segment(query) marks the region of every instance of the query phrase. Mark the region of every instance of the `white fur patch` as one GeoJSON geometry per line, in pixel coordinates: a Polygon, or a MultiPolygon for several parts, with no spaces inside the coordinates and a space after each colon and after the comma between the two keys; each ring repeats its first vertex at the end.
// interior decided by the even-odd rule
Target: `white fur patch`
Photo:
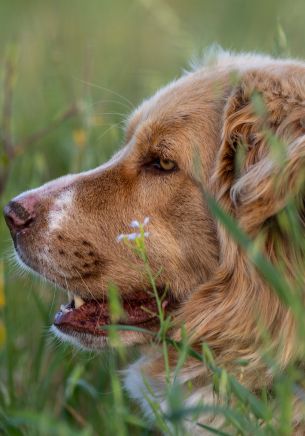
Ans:
{"type": "Polygon", "coordinates": [[[62,227],[64,222],[71,217],[71,212],[73,215],[73,210],[74,190],[70,188],[62,192],[54,201],[51,207],[48,217],[48,229],[51,233],[56,230],[60,230],[62,227]]]}
{"type": "Polygon", "coordinates": [[[92,335],[85,333],[80,333],[76,332],[72,334],[67,334],[63,332],[54,325],[50,327],[51,334],[52,332],[61,342],[65,343],[69,343],[78,348],[84,351],[94,351],[92,350],[100,351],[107,343],[107,339],[103,336],[98,336],[92,335]]]}
{"type": "MultiPolygon", "coordinates": [[[[145,366],[148,362],[147,357],[143,357],[129,366],[124,372],[124,386],[130,397],[136,401],[140,406],[146,418],[153,424],[154,418],[154,412],[149,402],[153,402],[159,405],[161,411],[165,413],[169,412],[170,406],[166,398],[166,385],[144,375],[141,368],[145,366]]],[[[185,408],[189,408],[201,405],[212,405],[216,403],[216,398],[213,391],[213,386],[210,384],[190,391],[189,395],[183,393],[186,397],[183,403],[185,408]]],[[[206,431],[201,427],[197,424],[207,424],[215,428],[220,428],[224,421],[223,417],[210,414],[204,414],[196,420],[192,421],[190,416],[184,423],[184,429],[192,435],[210,435],[210,431],[206,431]]],[[[191,373],[186,377],[178,378],[177,382],[182,385],[187,380],[191,379],[191,373]]],[[[196,376],[197,370],[193,375],[196,376]]],[[[168,425],[171,429],[171,424],[168,425]]]]}
{"type": "Polygon", "coordinates": [[[123,371],[124,377],[124,386],[130,397],[136,401],[141,407],[143,411],[146,418],[152,421],[154,417],[152,409],[149,403],[149,400],[154,401],[158,398],[161,399],[159,394],[159,390],[163,393],[162,386],[158,386],[151,380],[146,380],[148,385],[149,385],[154,393],[155,399],[151,394],[147,388],[143,374],[141,368],[147,361],[146,357],[142,357],[134,363],[130,365],[127,369],[123,371]]]}

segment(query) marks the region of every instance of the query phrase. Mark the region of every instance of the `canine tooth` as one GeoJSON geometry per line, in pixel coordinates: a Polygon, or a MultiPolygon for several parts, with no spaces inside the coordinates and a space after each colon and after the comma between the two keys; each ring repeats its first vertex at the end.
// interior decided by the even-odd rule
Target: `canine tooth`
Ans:
{"type": "Polygon", "coordinates": [[[82,298],[78,296],[74,296],[74,300],[75,308],[77,309],[83,305],[85,303],[82,298]]]}
{"type": "Polygon", "coordinates": [[[69,290],[68,292],[68,301],[71,302],[73,301],[73,295],[69,290]]]}

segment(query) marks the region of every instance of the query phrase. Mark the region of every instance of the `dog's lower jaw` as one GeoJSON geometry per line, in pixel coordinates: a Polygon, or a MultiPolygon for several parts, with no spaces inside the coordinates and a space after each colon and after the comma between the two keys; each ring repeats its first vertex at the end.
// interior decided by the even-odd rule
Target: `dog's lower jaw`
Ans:
{"type": "MultiPolygon", "coordinates": [[[[158,379],[145,375],[143,368],[150,363],[148,357],[142,357],[131,365],[123,372],[124,376],[124,387],[130,397],[140,406],[145,417],[152,427],[156,418],[152,403],[156,404],[159,411],[159,413],[167,415],[171,412],[169,403],[167,399],[167,388],[165,378],[165,373],[163,379],[158,379]]],[[[205,424],[218,429],[224,424],[224,418],[216,415],[207,413],[194,420],[191,415],[184,420],[179,426],[183,427],[185,433],[194,436],[202,436],[212,434],[205,430],[197,424],[205,424]]],[[[212,383],[199,388],[195,388],[184,398],[183,407],[188,408],[203,405],[207,405],[211,406],[219,402],[214,393],[212,383]]],[[[187,390],[187,381],[177,379],[177,383],[181,383],[181,394],[187,390]]],[[[173,424],[167,420],[167,426],[173,430],[173,424]]]]}
{"type": "Polygon", "coordinates": [[[57,327],[53,324],[50,329],[50,330],[59,341],[70,344],[82,350],[87,351],[95,351],[97,352],[102,350],[106,346],[108,342],[107,337],[103,336],[97,336],[91,335],[87,333],[67,333],[63,331],[57,327]]]}
{"type": "MultiPolygon", "coordinates": [[[[103,350],[107,347],[112,347],[112,344],[107,335],[96,335],[85,332],[81,332],[72,330],[67,331],[54,324],[50,327],[50,332],[61,342],[70,344],[84,351],[99,352],[103,350]]],[[[125,331],[121,331],[119,334],[119,339],[121,343],[127,347],[135,345],[142,345],[148,342],[151,337],[146,334],[141,332],[125,331]]]]}

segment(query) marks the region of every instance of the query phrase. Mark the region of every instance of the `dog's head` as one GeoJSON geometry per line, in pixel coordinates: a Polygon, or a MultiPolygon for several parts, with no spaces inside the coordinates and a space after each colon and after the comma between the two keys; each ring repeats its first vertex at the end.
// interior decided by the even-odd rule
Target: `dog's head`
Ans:
{"type": "MultiPolygon", "coordinates": [[[[214,122],[219,104],[213,103],[214,95],[211,78],[207,78],[205,87],[200,74],[194,80],[192,74],[163,90],[140,106],[130,118],[126,131],[126,146],[107,163],[91,171],[63,177],[20,195],[12,200],[5,208],[6,221],[9,226],[18,258],[28,267],[71,293],[71,302],[57,314],[53,330],[87,347],[98,347],[104,344],[106,335],[99,327],[110,322],[108,311],[107,290],[110,284],[115,284],[120,291],[125,317],[121,322],[153,328],[159,323],[156,314],[156,299],[151,293],[151,285],[143,268],[143,263],[125,243],[117,241],[119,235],[138,231],[129,226],[134,219],[142,222],[148,217],[146,247],[148,262],[155,276],[160,297],[166,292],[166,310],[170,311],[190,292],[199,284],[207,280],[217,262],[217,242],[212,220],[203,199],[198,183],[194,177],[193,165],[196,152],[201,154],[207,181],[217,142],[217,130],[214,122]]],[[[139,333],[129,332],[121,334],[127,343],[141,342],[145,338],[139,333]]]]}
{"type": "MultiPolygon", "coordinates": [[[[173,313],[179,305],[186,310],[187,320],[197,327],[213,298],[213,292],[209,292],[207,306],[194,305],[190,296],[198,295],[198,288],[212,278],[219,265],[236,260],[231,249],[227,249],[227,236],[219,230],[209,211],[201,188],[217,196],[225,209],[236,216],[245,230],[253,234],[285,204],[284,195],[277,201],[271,198],[257,210],[251,209],[258,198],[268,182],[267,147],[259,130],[262,126],[250,99],[257,89],[265,100],[268,116],[264,115],[269,128],[283,137],[293,130],[294,139],[301,134],[302,124],[296,124],[299,114],[295,114],[286,131],[283,126],[291,116],[289,107],[282,106],[285,93],[289,87],[290,71],[301,77],[305,67],[266,58],[222,56],[213,65],[203,67],[187,74],[146,101],[132,114],[127,124],[125,147],[107,163],[91,171],[63,177],[15,197],[5,208],[6,221],[10,229],[17,255],[23,264],[71,293],[71,302],[56,315],[53,330],[64,338],[85,347],[98,348],[105,344],[107,335],[100,327],[110,322],[106,291],[112,283],[118,287],[126,316],[119,322],[156,329],[158,322],[156,303],[150,289],[151,285],[141,261],[127,245],[118,241],[118,235],[131,233],[130,223],[134,220],[141,222],[148,216],[146,247],[148,261],[156,279],[157,288],[160,295],[166,291],[166,310],[173,313]],[[236,149],[244,143],[245,158],[241,166],[236,166],[236,149]]],[[[120,335],[127,344],[146,342],[147,338],[143,333],[123,331],[120,335]]],[[[297,111],[299,96],[294,97],[297,111]]],[[[294,86],[295,95],[301,91],[294,86]]]]}

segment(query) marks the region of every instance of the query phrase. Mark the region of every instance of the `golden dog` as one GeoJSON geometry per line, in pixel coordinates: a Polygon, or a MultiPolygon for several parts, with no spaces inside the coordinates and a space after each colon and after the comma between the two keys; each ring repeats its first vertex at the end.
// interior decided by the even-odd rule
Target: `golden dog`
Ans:
{"type": "MultiPolygon", "coordinates": [[[[159,321],[156,313],[156,302],[149,292],[150,282],[141,268],[141,260],[123,243],[118,243],[118,234],[130,232],[130,224],[134,218],[142,222],[148,216],[146,247],[149,264],[155,273],[163,268],[155,281],[160,295],[167,288],[166,311],[175,320],[171,336],[178,338],[183,324],[195,350],[205,340],[215,354],[216,363],[241,377],[234,363],[239,359],[247,359],[248,365],[243,368],[241,381],[251,390],[256,391],[272,384],[272,372],[267,369],[261,357],[260,322],[269,333],[271,349],[282,369],[298,357],[295,321],[291,313],[260,276],[244,252],[210,213],[203,191],[214,197],[223,210],[234,217],[242,229],[253,239],[263,233],[261,248],[271,262],[276,263],[279,259],[286,268],[288,278],[295,278],[295,266],[303,261],[277,223],[277,215],[291,198],[302,197],[300,178],[305,162],[305,63],[292,60],[277,60],[264,56],[220,52],[212,61],[199,65],[143,102],[128,120],[124,148],[107,163],[91,171],[63,177],[14,198],[5,208],[5,217],[11,232],[17,254],[23,264],[70,292],[71,301],[57,313],[52,330],[59,337],[85,348],[100,349],[107,343],[107,333],[99,327],[110,323],[107,301],[107,288],[111,282],[118,286],[125,311],[124,323],[157,330],[159,321]],[[286,145],[285,165],[279,165],[271,152],[267,132],[271,132],[286,145]],[[261,114],[255,105],[255,97],[263,102],[261,114]]],[[[125,384],[132,397],[138,400],[149,415],[149,406],[144,397],[148,395],[142,375],[146,377],[160,400],[163,410],[167,407],[164,398],[165,374],[163,358],[147,347],[144,357],[127,369],[125,384]]],[[[189,405],[201,399],[208,403],[214,401],[209,371],[199,362],[189,358],[181,371],[180,383],[194,382],[194,390],[186,400],[189,405]]],[[[148,344],[150,339],[144,332],[120,331],[121,340],[126,344],[148,344]]],[[[294,413],[295,430],[302,432],[302,415],[297,402],[294,413]]],[[[175,351],[169,350],[169,361],[173,369],[176,361],[175,351]]],[[[211,422],[212,417],[202,418],[201,422],[211,422]]],[[[300,218],[304,206],[300,201],[300,218]]]]}

